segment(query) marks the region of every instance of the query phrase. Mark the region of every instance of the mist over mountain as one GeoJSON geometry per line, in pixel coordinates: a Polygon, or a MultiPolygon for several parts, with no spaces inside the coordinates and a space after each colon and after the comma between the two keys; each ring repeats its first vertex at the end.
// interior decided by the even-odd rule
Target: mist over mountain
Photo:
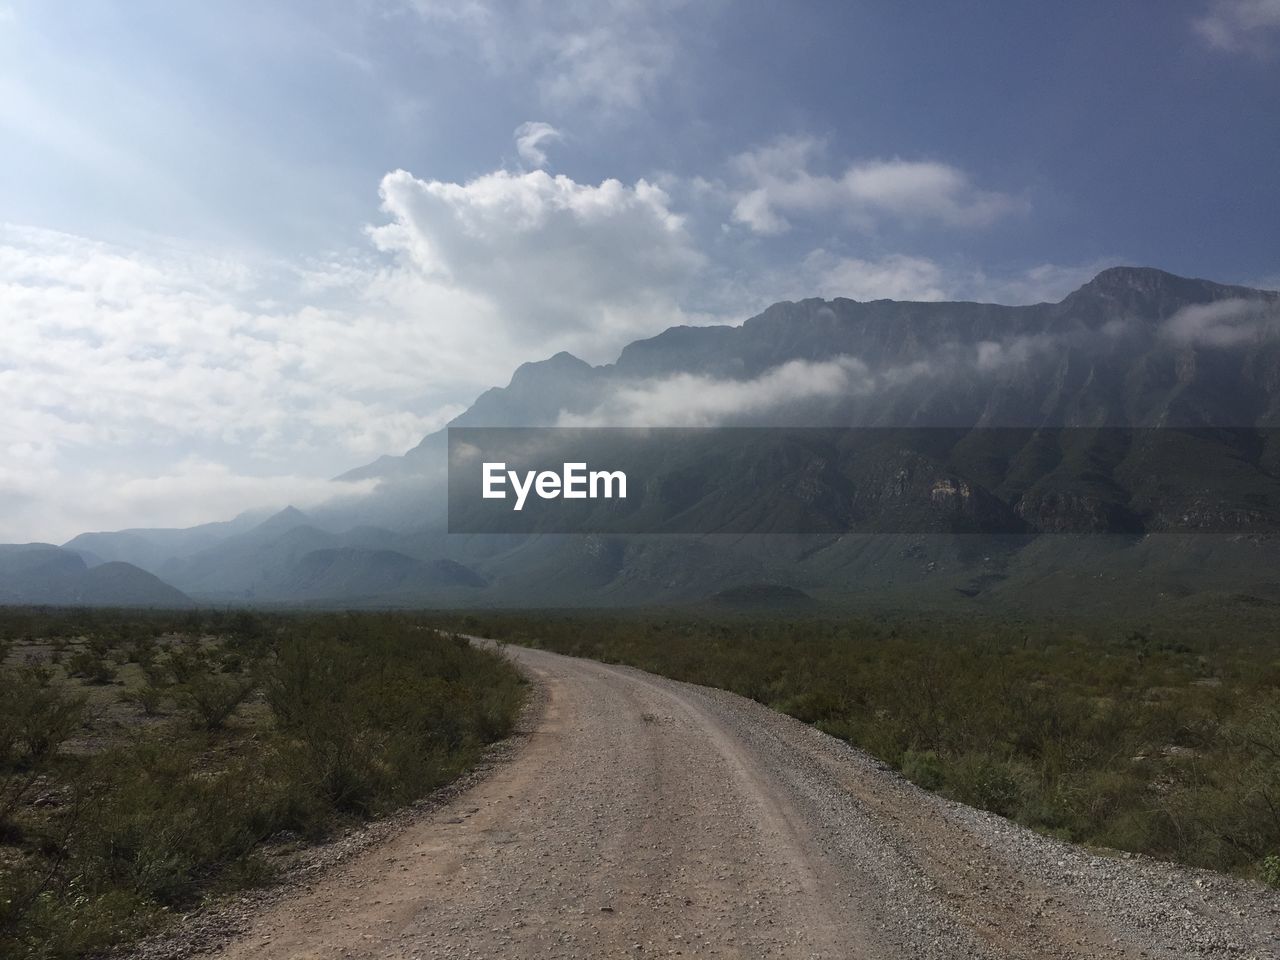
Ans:
{"type": "MultiPolygon", "coordinates": [[[[573,605],[694,602],[714,596],[790,596],[793,589],[827,602],[902,595],[966,603],[1115,596],[1117,590],[1158,599],[1243,592],[1264,602],[1280,599],[1272,542],[1261,536],[1166,533],[1201,510],[1208,530],[1224,510],[1252,510],[1260,522],[1280,518],[1280,454],[1264,431],[1280,426],[1280,294],[1120,266],[1103,272],[1060,302],[1017,307],[975,303],[820,300],[778,303],[739,326],[677,327],[627,346],[612,365],[592,366],[566,353],[519,366],[507,387],[488,390],[450,426],[836,426],[990,428],[1239,428],[1262,431],[1253,447],[1230,434],[1193,444],[1170,430],[1159,443],[1112,448],[1077,431],[1071,448],[984,451],[982,457],[897,460],[889,453],[877,470],[913,470],[911,487],[956,481],[992,507],[986,535],[662,536],[446,535],[444,521],[445,432],[432,433],[403,455],[384,456],[338,479],[381,481],[375,493],[310,509],[177,531],[141,530],[81,535],[66,545],[86,557],[131,563],[198,600],[277,603],[573,605]],[[1226,500],[1205,500],[1206,483],[1219,485],[1226,500]]],[[[869,489],[871,477],[845,471],[814,495],[836,498],[869,489]]],[[[781,502],[796,477],[785,470],[758,479],[760,503],[781,502]]],[[[869,510],[902,511],[904,503],[880,497],[869,510]]],[[[722,477],[706,474],[709,506],[722,477]]]]}

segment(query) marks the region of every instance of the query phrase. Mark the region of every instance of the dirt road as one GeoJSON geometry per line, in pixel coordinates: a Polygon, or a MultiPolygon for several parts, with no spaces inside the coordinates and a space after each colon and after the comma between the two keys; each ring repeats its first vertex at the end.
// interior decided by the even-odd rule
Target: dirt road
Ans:
{"type": "Polygon", "coordinates": [[[514,648],[510,653],[541,683],[542,705],[515,756],[454,801],[329,872],[310,889],[270,906],[221,956],[228,958],[594,958],[672,956],[825,958],[1279,957],[1280,896],[1253,885],[1144,860],[1098,857],[925,793],[838,741],[732,694],[669,681],[634,670],[514,648]]]}

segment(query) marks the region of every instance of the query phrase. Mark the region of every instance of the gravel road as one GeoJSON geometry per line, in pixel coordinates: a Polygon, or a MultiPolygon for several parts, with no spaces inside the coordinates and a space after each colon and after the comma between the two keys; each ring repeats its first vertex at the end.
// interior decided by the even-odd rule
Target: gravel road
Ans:
{"type": "Polygon", "coordinates": [[[310,886],[267,906],[219,956],[227,958],[595,958],[669,956],[824,958],[1280,958],[1280,896],[1259,886],[1139,858],[1100,857],[926,793],[842,742],[732,694],[667,680],[636,670],[512,647],[509,652],[538,683],[542,701],[512,758],[449,802],[330,870],[310,886]]]}

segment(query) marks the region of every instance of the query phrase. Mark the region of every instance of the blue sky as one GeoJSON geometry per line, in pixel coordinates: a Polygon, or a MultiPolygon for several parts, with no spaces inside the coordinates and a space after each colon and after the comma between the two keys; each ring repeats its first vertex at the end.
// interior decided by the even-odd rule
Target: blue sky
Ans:
{"type": "Polygon", "coordinates": [[[305,3],[0,0],[0,325],[0,400],[11,414],[0,428],[0,539],[58,539],[84,529],[211,519],[247,506],[324,497],[328,475],[411,444],[521,362],[565,348],[600,363],[623,343],[678,322],[737,322],[776,299],[810,296],[1056,300],[1102,266],[1125,261],[1238,283],[1280,284],[1280,0],[1162,0],[1158,3],[752,3],[730,0],[311,0],[305,3]]]}

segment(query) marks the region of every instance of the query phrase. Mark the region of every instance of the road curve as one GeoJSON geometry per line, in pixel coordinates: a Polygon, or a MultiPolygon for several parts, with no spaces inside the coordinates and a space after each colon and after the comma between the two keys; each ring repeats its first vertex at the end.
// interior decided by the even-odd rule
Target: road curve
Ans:
{"type": "Polygon", "coordinates": [[[641,671],[512,647],[508,653],[540,684],[543,702],[514,757],[448,804],[329,872],[314,887],[269,906],[221,958],[597,958],[670,956],[824,958],[1271,958],[1280,956],[1280,896],[1255,885],[1142,859],[1103,858],[921,791],[864,754],[811,728],[732,694],[659,678],[641,671]]]}

